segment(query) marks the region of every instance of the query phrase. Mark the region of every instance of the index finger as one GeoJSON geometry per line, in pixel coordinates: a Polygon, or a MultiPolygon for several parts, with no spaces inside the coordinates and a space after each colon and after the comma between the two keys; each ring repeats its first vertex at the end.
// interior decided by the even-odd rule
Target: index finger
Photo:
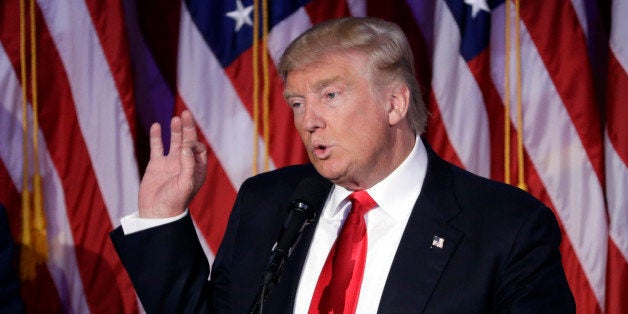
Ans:
{"type": "Polygon", "coordinates": [[[153,123],[150,128],[149,134],[150,154],[151,158],[156,157],[161,157],[164,153],[164,149],[162,141],[161,127],[159,123],[153,123]]]}
{"type": "Polygon", "coordinates": [[[182,127],[183,130],[182,139],[183,142],[190,141],[197,141],[198,137],[196,130],[195,125],[194,119],[191,113],[187,110],[186,110],[181,113],[182,127]]]}

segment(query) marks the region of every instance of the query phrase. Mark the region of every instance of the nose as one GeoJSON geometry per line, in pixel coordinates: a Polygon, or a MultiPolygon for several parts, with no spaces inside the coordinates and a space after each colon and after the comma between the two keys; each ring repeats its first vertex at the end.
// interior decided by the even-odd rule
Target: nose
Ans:
{"type": "Polygon", "coordinates": [[[325,120],[319,106],[316,104],[311,103],[305,106],[304,111],[302,118],[302,123],[303,129],[311,133],[315,132],[318,129],[325,127],[325,120]]]}

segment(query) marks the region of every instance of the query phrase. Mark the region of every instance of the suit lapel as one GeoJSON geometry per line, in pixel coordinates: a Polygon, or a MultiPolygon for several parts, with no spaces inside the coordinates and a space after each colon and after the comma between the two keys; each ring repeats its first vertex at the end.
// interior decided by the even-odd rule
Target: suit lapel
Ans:
{"type": "Polygon", "coordinates": [[[463,234],[451,226],[447,222],[459,212],[453,193],[453,179],[450,168],[426,145],[428,152],[428,168],[421,192],[410,217],[391,267],[379,306],[379,312],[394,313],[419,312],[423,311],[463,234]]]}

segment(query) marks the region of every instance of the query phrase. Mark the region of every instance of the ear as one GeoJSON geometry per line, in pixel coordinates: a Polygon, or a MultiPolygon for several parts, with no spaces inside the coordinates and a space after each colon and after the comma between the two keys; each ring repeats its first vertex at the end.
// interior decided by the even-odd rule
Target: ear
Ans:
{"type": "Polygon", "coordinates": [[[390,92],[388,96],[388,121],[391,126],[395,125],[401,121],[405,119],[410,105],[410,91],[408,87],[404,84],[400,82],[396,82],[391,84],[391,88],[390,92]]]}

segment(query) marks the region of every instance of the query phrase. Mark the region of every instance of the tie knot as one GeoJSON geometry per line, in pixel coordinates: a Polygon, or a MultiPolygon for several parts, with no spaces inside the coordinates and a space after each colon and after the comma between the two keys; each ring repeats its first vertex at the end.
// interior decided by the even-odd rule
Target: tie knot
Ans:
{"type": "Polygon", "coordinates": [[[377,204],[367,192],[363,190],[359,190],[361,191],[356,191],[350,194],[348,198],[352,204],[352,208],[351,210],[360,216],[362,216],[370,210],[377,206],[377,204]]]}

